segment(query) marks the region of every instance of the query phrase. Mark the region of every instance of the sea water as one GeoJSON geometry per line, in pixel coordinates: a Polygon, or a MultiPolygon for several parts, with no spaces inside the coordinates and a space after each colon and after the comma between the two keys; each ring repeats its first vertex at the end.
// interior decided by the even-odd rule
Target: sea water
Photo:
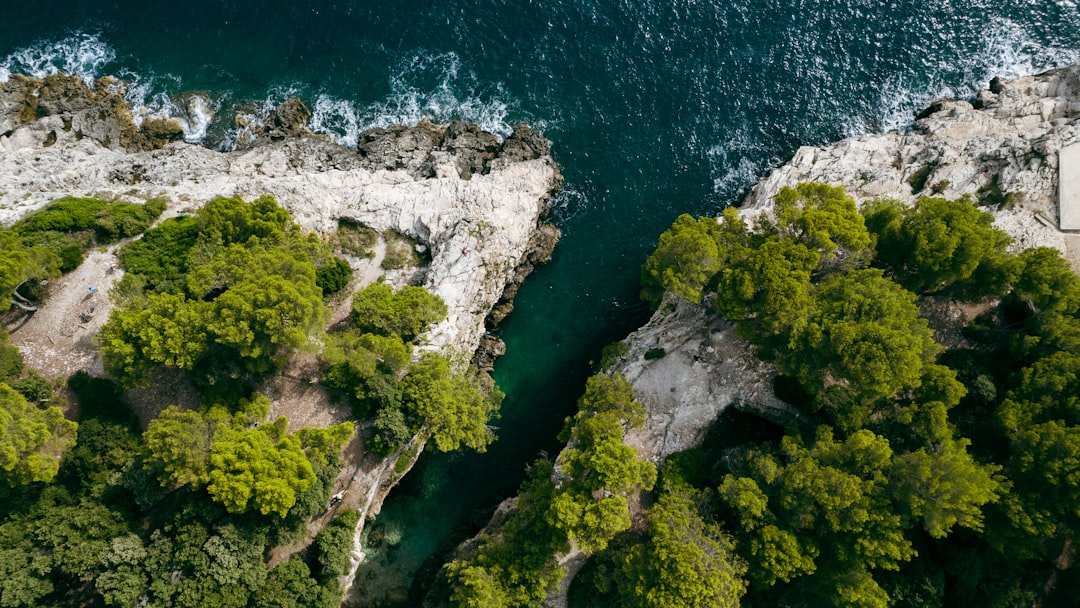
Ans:
{"type": "Polygon", "coordinates": [[[416,570],[455,537],[474,532],[486,509],[513,492],[528,461],[559,450],[556,437],[604,343],[622,338],[649,315],[637,299],[638,270],[662,230],[680,213],[715,214],[802,145],[910,126],[915,114],[937,96],[968,97],[995,76],[1019,77],[1080,59],[1080,17],[1075,0],[406,0],[357,1],[113,0],[7,1],[0,39],[0,81],[14,71],[39,76],[59,69],[89,79],[110,73],[128,81],[126,94],[139,116],[176,115],[186,120],[185,139],[227,150],[236,137],[226,117],[241,109],[257,120],[286,97],[301,96],[314,112],[312,127],[349,146],[365,128],[418,121],[468,119],[501,136],[516,122],[526,121],[545,132],[567,179],[552,216],[564,235],[550,264],[539,269],[520,290],[514,312],[499,331],[509,347],[494,374],[507,396],[497,427],[501,439],[484,454],[428,455],[386,503],[378,523],[383,544],[370,552],[357,589],[377,600],[385,589],[409,586],[416,570]]]}

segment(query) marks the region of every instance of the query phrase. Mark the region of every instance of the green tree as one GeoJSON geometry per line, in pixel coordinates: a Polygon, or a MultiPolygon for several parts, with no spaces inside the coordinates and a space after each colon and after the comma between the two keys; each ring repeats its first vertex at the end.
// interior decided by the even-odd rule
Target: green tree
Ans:
{"type": "Polygon", "coordinates": [[[458,559],[445,566],[453,591],[450,599],[455,606],[492,608],[499,607],[525,608],[540,605],[565,576],[566,571],[556,563],[554,557],[569,548],[566,533],[548,521],[557,492],[551,478],[554,471],[551,461],[539,460],[530,467],[528,476],[519,489],[516,508],[510,513],[502,529],[497,533],[484,535],[475,552],[467,559],[458,559]]]}
{"type": "Polygon", "coordinates": [[[329,524],[320,531],[314,540],[312,546],[314,550],[315,562],[319,567],[317,579],[324,582],[331,581],[348,573],[353,544],[353,535],[360,516],[358,511],[349,509],[340,511],[329,524]]]}
{"type": "Polygon", "coordinates": [[[149,580],[144,567],[147,551],[141,538],[134,534],[123,535],[112,538],[108,551],[101,557],[105,570],[96,579],[94,583],[95,589],[107,605],[122,607],[133,606],[137,604],[140,598],[147,594],[149,580]]]}
{"type": "Polygon", "coordinates": [[[501,395],[495,388],[481,386],[479,378],[465,375],[453,371],[447,358],[439,354],[426,352],[410,368],[402,383],[403,404],[407,412],[421,421],[423,426],[431,432],[435,447],[441,451],[453,451],[463,446],[482,452],[495,436],[486,423],[497,410],[501,395]]]}
{"type": "Polygon", "coordinates": [[[28,278],[27,273],[29,269],[29,255],[24,249],[18,235],[8,230],[0,228],[0,311],[5,311],[10,307],[14,290],[28,278]]]}
{"type": "Polygon", "coordinates": [[[276,422],[249,427],[266,414],[266,398],[246,402],[246,411],[230,415],[222,406],[215,406],[201,412],[169,407],[149,425],[143,437],[147,452],[145,466],[156,474],[162,485],[204,487],[213,500],[223,505],[228,513],[240,513],[257,510],[264,515],[274,513],[284,518],[297,501],[316,481],[313,459],[320,468],[328,466],[333,451],[338,450],[352,434],[352,424],[347,423],[323,430],[310,430],[296,434],[286,434],[287,420],[281,417],[276,422]]]}
{"type": "Polygon", "coordinates": [[[277,201],[270,195],[264,195],[248,203],[237,197],[219,197],[210,201],[199,210],[196,216],[196,221],[200,232],[225,245],[232,244],[245,244],[253,240],[275,243],[285,238],[286,234],[296,233],[299,229],[293,224],[287,211],[278,205],[277,201]]]}
{"type": "Polygon", "coordinates": [[[647,518],[648,540],[631,546],[624,559],[619,587],[624,606],[629,608],[738,607],[747,587],[745,580],[746,564],[735,554],[733,541],[716,526],[703,520],[696,508],[691,491],[686,487],[662,495],[649,511],[647,518]]]}
{"type": "Polygon", "coordinates": [[[864,209],[867,224],[874,233],[877,244],[877,263],[889,269],[901,284],[915,292],[933,291],[970,278],[985,260],[991,265],[1000,262],[1002,253],[1011,241],[1005,233],[992,226],[993,216],[979,210],[966,198],[950,201],[943,198],[922,197],[911,208],[904,208],[894,201],[879,202],[864,209]]]}
{"type": "Polygon", "coordinates": [[[643,266],[641,276],[642,288],[641,297],[656,307],[665,291],[670,291],[691,302],[701,303],[705,286],[720,269],[722,257],[718,247],[719,225],[714,218],[701,217],[696,220],[689,215],[683,214],[678,217],[670,228],[661,234],[657,248],[643,266]]]}
{"type": "Polygon", "coordinates": [[[771,236],[742,259],[726,267],[722,272],[716,302],[717,309],[723,315],[734,320],[751,319],[752,334],[763,338],[786,332],[800,325],[810,302],[811,273],[818,265],[822,255],[802,243],[771,236]]]}
{"type": "Polygon", "coordinates": [[[354,295],[352,310],[352,324],[363,333],[370,333],[385,336],[398,336],[405,342],[412,342],[429,327],[445,319],[448,309],[441,298],[421,287],[406,286],[395,292],[388,283],[372,283],[354,295]]]}
{"type": "Polygon", "coordinates": [[[198,239],[199,228],[195,218],[187,216],[168,219],[144,234],[142,238],[127,244],[121,249],[118,256],[120,264],[128,273],[125,277],[133,275],[140,276],[148,291],[176,293],[185,289],[189,254],[198,239]]]}
{"type": "Polygon", "coordinates": [[[250,510],[257,510],[263,514],[276,513],[283,518],[296,502],[296,496],[312,485],[316,479],[312,466],[303,452],[299,439],[284,432],[288,421],[280,417],[274,424],[265,424],[253,429],[233,431],[229,436],[215,441],[211,452],[207,483],[207,490],[213,499],[223,504],[229,513],[240,513],[250,510]]]}
{"type": "Polygon", "coordinates": [[[629,428],[640,428],[645,422],[645,408],[636,399],[633,387],[621,373],[609,374],[600,373],[587,378],[585,391],[578,402],[579,410],[597,414],[611,412],[621,418],[629,428]]]}
{"type": "Polygon", "coordinates": [[[30,403],[20,394],[6,384],[0,382],[0,480],[12,487],[34,482],[49,481],[55,476],[65,453],[75,443],[77,424],[65,419],[59,407],[41,409],[30,403]]]}
{"type": "Polygon", "coordinates": [[[925,368],[942,349],[934,340],[926,321],[920,318],[914,295],[884,277],[879,270],[865,269],[830,277],[815,288],[807,323],[793,333],[789,345],[790,351],[782,356],[781,367],[809,387],[822,387],[823,371],[833,378],[846,380],[858,394],[872,398],[893,396],[899,390],[919,386],[925,368]]]}
{"type": "Polygon", "coordinates": [[[191,370],[210,346],[206,319],[211,314],[211,303],[188,300],[179,294],[150,295],[142,307],[114,308],[107,323],[103,325],[96,339],[101,349],[106,369],[124,385],[144,384],[153,365],[161,365],[191,370]]]}
{"type": "Polygon", "coordinates": [[[849,263],[862,262],[872,241],[861,216],[857,211],[854,200],[842,188],[819,183],[800,183],[793,188],[788,186],[782,187],[773,199],[776,216],[776,227],[780,237],[799,242],[821,255],[824,260],[832,260],[838,257],[849,263]]]}
{"type": "Polygon", "coordinates": [[[216,411],[214,416],[207,416],[195,411],[182,409],[177,406],[170,406],[151,422],[142,438],[148,454],[146,462],[151,469],[157,470],[162,485],[198,485],[206,482],[210,464],[210,455],[219,426],[226,425],[230,422],[216,411]]]}
{"type": "Polygon", "coordinates": [[[0,330],[0,382],[9,382],[21,376],[24,368],[24,360],[20,350],[15,345],[11,344],[9,336],[6,331],[0,330]]]}
{"type": "Polygon", "coordinates": [[[906,505],[912,516],[922,520],[924,529],[934,538],[945,538],[956,524],[976,531],[983,528],[982,506],[997,500],[1000,483],[994,474],[1001,468],[994,465],[979,465],[967,451],[969,440],[961,439],[944,442],[929,449],[924,448],[896,457],[891,475],[893,491],[898,504],[906,505]]]}
{"type": "Polygon", "coordinates": [[[294,557],[288,561],[280,564],[270,571],[264,584],[256,589],[252,601],[252,608],[333,608],[340,604],[340,597],[314,580],[306,563],[302,560],[294,557]]]}
{"type": "Polygon", "coordinates": [[[1026,302],[1037,312],[1059,311],[1066,314],[1075,314],[1080,307],[1080,280],[1072,270],[1068,262],[1057,249],[1046,247],[1039,247],[1024,250],[1018,255],[1022,269],[1013,293],[1026,302]]]}
{"type": "Polygon", "coordinates": [[[1037,536],[1050,537],[1060,530],[1080,531],[1080,511],[1076,507],[1080,502],[1080,459],[1080,355],[1070,352],[1056,352],[1037,361],[1020,373],[1017,387],[1009,393],[999,408],[999,417],[1008,435],[1011,454],[1009,466],[1014,485],[1014,494],[1006,505],[1016,527],[1037,536]]]}
{"type": "Polygon", "coordinates": [[[903,520],[888,500],[888,477],[894,456],[887,440],[864,429],[853,434],[841,443],[835,440],[830,429],[822,425],[810,447],[797,438],[784,437],[778,455],[762,451],[750,451],[737,468],[746,475],[727,475],[719,494],[735,513],[742,531],[740,553],[749,561],[751,579],[766,587],[812,573],[817,575],[799,585],[814,593],[860,569],[896,569],[915,554],[904,534],[903,520]]]}

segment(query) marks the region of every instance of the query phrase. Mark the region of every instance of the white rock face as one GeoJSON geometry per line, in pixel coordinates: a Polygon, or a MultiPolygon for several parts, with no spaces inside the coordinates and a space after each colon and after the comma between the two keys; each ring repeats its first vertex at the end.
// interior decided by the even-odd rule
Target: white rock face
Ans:
{"type": "Polygon", "coordinates": [[[669,294],[649,322],[628,338],[629,352],[615,368],[633,384],[638,399],[647,409],[646,423],[642,429],[629,431],[624,441],[638,450],[640,458],[659,464],[670,454],[700,445],[709,426],[725,407],[732,405],[757,411],[766,417],[783,419],[791,416],[786,405],[775,397],[772,390],[773,366],[754,358],[751,345],[734,334],[734,324],[707,312],[711,299],[703,306],[693,304],[669,294]],[[664,349],[664,357],[646,360],[644,354],[652,349],[664,349]]]}
{"type": "MultiPolygon", "coordinates": [[[[99,107],[90,102],[71,104],[25,125],[19,121],[18,91],[1,91],[0,100],[0,224],[7,224],[63,195],[111,197],[137,201],[160,196],[171,202],[168,214],[195,209],[215,196],[239,196],[249,200],[263,194],[272,194],[304,229],[326,233],[336,230],[338,218],[349,218],[381,231],[392,229],[425,242],[433,258],[423,285],[444,299],[450,311],[447,319],[430,330],[426,348],[452,349],[471,356],[484,332],[484,320],[530,250],[530,241],[562,176],[545,148],[532,155],[520,152],[534,141],[512,149],[517,132],[486,160],[485,172],[463,173],[457,165],[462,154],[438,150],[426,152],[431,177],[406,170],[388,170],[350,150],[313,136],[298,136],[259,145],[250,150],[224,153],[177,141],[160,149],[134,152],[116,148],[120,136],[95,138],[87,132],[121,132],[121,128],[100,129],[86,118],[99,107]]],[[[436,139],[446,128],[423,124],[415,130],[436,139]]],[[[111,116],[103,122],[125,124],[125,116],[111,116]]],[[[95,96],[67,82],[76,95],[95,96]]],[[[525,139],[539,137],[524,129],[525,139]]]]}

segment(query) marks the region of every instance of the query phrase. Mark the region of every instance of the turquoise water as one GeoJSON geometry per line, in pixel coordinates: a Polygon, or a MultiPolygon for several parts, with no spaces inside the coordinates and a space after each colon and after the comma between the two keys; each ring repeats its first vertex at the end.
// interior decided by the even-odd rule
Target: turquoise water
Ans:
{"type": "MultiPolygon", "coordinates": [[[[1080,17],[1075,0],[912,0],[908,2],[860,0],[601,0],[416,0],[288,2],[78,0],[26,1],[4,7],[5,24],[0,37],[0,79],[10,70],[41,74],[58,68],[89,76],[115,73],[133,81],[130,100],[150,112],[170,111],[168,95],[187,90],[209,91],[223,116],[236,104],[250,99],[269,105],[298,94],[315,110],[315,126],[349,145],[362,128],[431,117],[469,119],[504,135],[515,121],[527,121],[545,131],[567,179],[552,216],[565,234],[553,260],[526,283],[502,332],[510,351],[499,363],[495,375],[508,395],[499,425],[502,439],[485,454],[427,457],[387,504],[379,524],[389,531],[404,530],[400,546],[374,555],[369,575],[389,586],[408,586],[411,575],[475,511],[513,492],[524,467],[540,450],[557,451],[555,437],[602,345],[623,336],[647,316],[636,300],[638,269],[658,235],[679,213],[713,214],[736,199],[752,183],[800,146],[909,125],[913,115],[935,96],[968,96],[995,75],[1018,76],[1080,59],[1080,17]]],[[[210,146],[228,147],[229,131],[221,125],[187,135],[210,146]]]]}

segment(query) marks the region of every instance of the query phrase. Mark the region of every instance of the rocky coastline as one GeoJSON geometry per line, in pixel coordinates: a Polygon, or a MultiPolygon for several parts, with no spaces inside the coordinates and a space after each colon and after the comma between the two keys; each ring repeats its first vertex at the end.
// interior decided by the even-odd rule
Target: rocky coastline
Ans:
{"type": "MultiPolygon", "coordinates": [[[[1080,167],[1061,167],[1060,151],[1080,141],[1080,64],[1009,81],[996,79],[973,100],[938,100],[920,114],[911,130],[856,137],[822,147],[801,147],[788,162],[757,183],[739,205],[740,213],[747,217],[772,213],[772,197],[784,186],[812,180],[842,186],[859,202],[885,197],[913,204],[920,196],[967,197],[995,215],[995,223],[1013,238],[1015,247],[1051,246],[1059,249],[1080,270],[1080,233],[1059,230],[1059,184],[1062,171],[1080,171],[1080,167]]],[[[735,335],[733,323],[711,314],[712,297],[697,305],[668,293],[649,321],[622,341],[628,347],[607,371],[625,375],[648,414],[643,428],[627,432],[624,442],[637,450],[640,457],[659,464],[669,455],[699,445],[724,408],[734,407],[782,424],[799,415],[773,394],[774,367],[756,358],[751,344],[735,335]]],[[[575,551],[559,559],[569,575],[544,604],[545,608],[565,608],[569,583],[586,559],[575,551]]],[[[955,320],[931,319],[931,325],[944,341],[955,320]]],[[[495,532],[512,502],[507,501],[485,532],[495,532]]],[[[941,307],[941,302],[920,305],[941,307]]],[[[468,551],[467,542],[458,551],[468,551]]]]}
{"type": "MultiPolygon", "coordinates": [[[[785,185],[814,181],[843,186],[859,203],[884,196],[912,204],[920,196],[967,197],[995,215],[995,224],[1013,237],[1015,247],[1051,246],[1061,250],[1076,268],[1080,268],[1080,234],[1058,230],[1059,207],[1058,192],[1060,172],[1080,169],[1059,166],[1059,151],[1080,141],[1080,63],[1012,81],[996,79],[973,100],[937,100],[919,115],[912,129],[851,138],[823,147],[801,147],[790,160],[756,184],[739,206],[743,216],[772,213],[772,197],[785,185]]],[[[733,406],[773,419],[794,415],[772,392],[773,369],[755,358],[750,344],[736,337],[729,323],[705,315],[710,300],[696,306],[669,294],[648,323],[625,339],[630,349],[611,370],[626,375],[649,414],[644,429],[627,434],[626,442],[657,464],[669,454],[698,445],[723,408],[733,406]],[[651,349],[662,349],[666,356],[648,361],[643,355],[651,349]]]]}
{"type": "MultiPolygon", "coordinates": [[[[83,196],[139,202],[155,198],[169,202],[164,218],[192,211],[214,196],[239,196],[249,200],[265,193],[275,196],[302,228],[326,235],[333,233],[342,219],[406,238],[431,261],[416,268],[381,270],[374,260],[349,260],[358,269],[353,288],[382,275],[393,284],[416,283],[441,296],[449,308],[447,319],[430,329],[420,349],[438,349],[487,369],[505,348],[489,331],[510,312],[516,290],[536,265],[547,260],[559,236],[557,228],[545,222],[551,198],[563,181],[546,138],[523,124],[502,141],[471,123],[383,127],[362,133],[356,149],[346,148],[308,130],[311,114],[299,99],[288,99],[262,120],[236,119],[236,150],[223,152],[184,142],[185,120],[177,117],[136,116],[123,98],[124,82],[101,77],[91,86],[74,76],[56,74],[39,79],[16,75],[0,85],[0,225],[5,225],[61,196],[83,196]]],[[[12,334],[29,364],[54,378],[82,370],[101,374],[102,365],[90,338],[108,315],[109,303],[102,301],[93,320],[39,340],[33,331],[12,334]]],[[[383,499],[419,456],[423,445],[411,443],[387,460],[361,455],[356,438],[346,450],[350,461],[340,480],[350,489],[348,505],[361,510],[353,570],[362,555],[359,540],[364,521],[377,515],[383,499]]],[[[284,378],[271,380],[272,415],[306,409],[300,416],[290,415],[291,424],[326,426],[345,414],[316,389],[284,378]]],[[[62,282],[92,281],[103,291],[123,273],[105,274],[111,252],[93,252],[83,266],[84,274],[62,282]]],[[[48,303],[39,314],[43,323],[56,323],[48,317],[48,303]]],[[[75,309],[54,311],[57,320],[70,316],[75,309]]],[[[333,313],[336,321],[349,308],[339,304],[333,313]]],[[[275,558],[286,558],[293,546],[275,558]]]]}

